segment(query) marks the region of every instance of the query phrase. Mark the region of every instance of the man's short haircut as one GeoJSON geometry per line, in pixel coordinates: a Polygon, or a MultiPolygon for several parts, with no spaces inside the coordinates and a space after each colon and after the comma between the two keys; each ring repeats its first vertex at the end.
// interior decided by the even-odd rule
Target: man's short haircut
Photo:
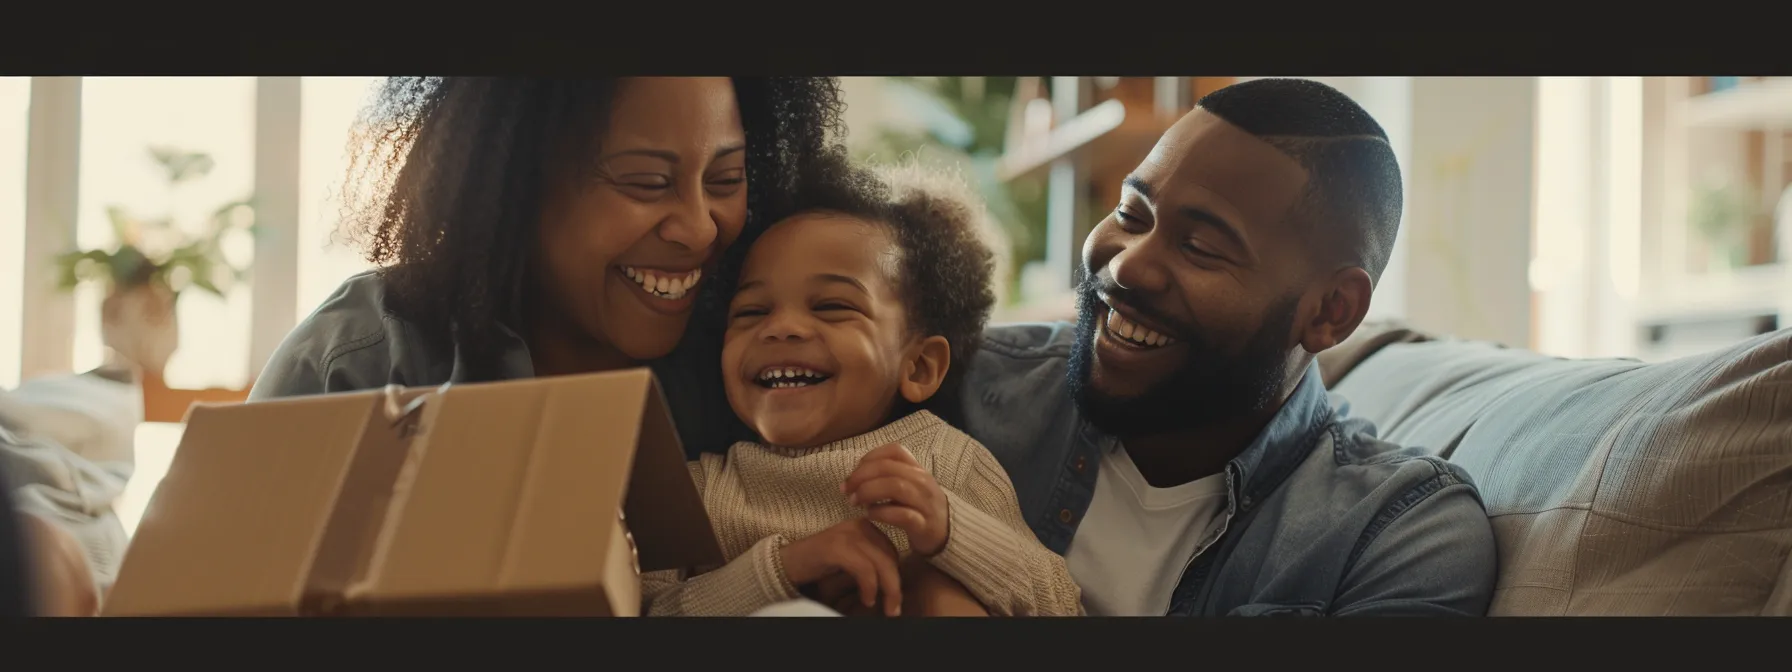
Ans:
{"type": "Polygon", "coordinates": [[[1320,82],[1301,79],[1256,79],[1219,89],[1201,98],[1197,106],[1277,148],[1300,163],[1309,175],[1305,191],[1290,216],[1321,234],[1315,237],[1324,247],[1344,252],[1346,262],[1363,267],[1377,283],[1390,257],[1401,217],[1403,196],[1400,170],[1385,131],[1368,112],[1346,95],[1320,82]]]}

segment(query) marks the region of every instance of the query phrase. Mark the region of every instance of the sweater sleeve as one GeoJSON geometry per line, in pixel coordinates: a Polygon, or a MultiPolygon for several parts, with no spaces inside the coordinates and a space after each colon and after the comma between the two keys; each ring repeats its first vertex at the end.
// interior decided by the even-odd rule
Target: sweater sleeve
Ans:
{"type": "Polygon", "coordinates": [[[943,550],[930,559],[934,565],[963,584],[994,615],[1017,616],[1083,615],[1079,588],[1070,575],[1064,559],[1041,544],[1025,523],[1013,487],[1005,471],[987,449],[973,441],[968,446],[951,488],[944,488],[949,502],[949,537],[943,550]]]}
{"type": "MultiPolygon", "coordinates": [[[[689,570],[667,570],[644,573],[642,577],[643,612],[649,616],[744,616],[772,604],[797,599],[800,595],[784,573],[781,550],[789,541],[780,535],[771,535],[762,539],[742,554],[714,570],[693,576],[689,570]]],[[[706,455],[701,458],[687,463],[700,497],[707,505],[709,461],[717,460],[720,456],[706,455]]]]}
{"type": "Polygon", "coordinates": [[[715,570],[693,577],[680,570],[669,570],[643,574],[642,589],[646,615],[651,616],[745,616],[766,606],[796,599],[801,596],[785,575],[781,562],[781,550],[788,542],[780,535],[771,535],[757,542],[745,553],[715,570]]]}

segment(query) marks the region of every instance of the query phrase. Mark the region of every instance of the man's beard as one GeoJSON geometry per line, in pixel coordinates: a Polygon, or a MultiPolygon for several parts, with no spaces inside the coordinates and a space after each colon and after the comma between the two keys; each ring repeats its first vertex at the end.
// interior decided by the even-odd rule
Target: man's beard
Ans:
{"type": "MultiPolygon", "coordinates": [[[[1181,329],[1175,336],[1189,352],[1183,366],[1135,397],[1115,397],[1094,389],[1091,379],[1095,333],[1107,308],[1095,291],[1100,284],[1096,274],[1087,274],[1078,289],[1078,322],[1068,370],[1070,391],[1084,417],[1098,429],[1115,436],[1139,436],[1200,427],[1262,411],[1278,401],[1287,370],[1288,338],[1297,310],[1298,295],[1279,300],[1239,354],[1226,354],[1197,329],[1147,313],[1168,327],[1181,329]]],[[[1110,285],[1108,295],[1137,310],[1144,302],[1128,301],[1132,292],[1110,285]]]]}

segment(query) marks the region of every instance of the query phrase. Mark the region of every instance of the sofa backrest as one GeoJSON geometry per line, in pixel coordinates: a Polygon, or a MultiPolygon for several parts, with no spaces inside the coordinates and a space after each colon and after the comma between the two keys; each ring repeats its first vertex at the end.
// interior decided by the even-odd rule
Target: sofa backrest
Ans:
{"type": "Polygon", "coordinates": [[[1349,414],[1373,420],[1384,437],[1401,444],[1425,447],[1465,467],[1480,488],[1499,540],[1501,569],[1492,615],[1792,615],[1792,355],[1792,328],[1701,355],[1651,365],[1629,360],[1568,360],[1476,342],[1444,341],[1389,344],[1354,367],[1332,390],[1349,414]]]}

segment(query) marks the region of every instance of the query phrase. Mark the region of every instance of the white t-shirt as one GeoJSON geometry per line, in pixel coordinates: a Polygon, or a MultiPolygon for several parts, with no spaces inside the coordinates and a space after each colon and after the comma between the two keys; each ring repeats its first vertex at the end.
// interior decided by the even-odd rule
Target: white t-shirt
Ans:
{"type": "Polygon", "coordinates": [[[1090,616],[1161,616],[1167,613],[1173,592],[1188,563],[1223,520],[1227,496],[1224,473],[1168,488],[1151,488],[1123,448],[1116,448],[1102,458],[1092,501],[1066,553],[1067,568],[1082,590],[1082,602],[1090,616]]]}

